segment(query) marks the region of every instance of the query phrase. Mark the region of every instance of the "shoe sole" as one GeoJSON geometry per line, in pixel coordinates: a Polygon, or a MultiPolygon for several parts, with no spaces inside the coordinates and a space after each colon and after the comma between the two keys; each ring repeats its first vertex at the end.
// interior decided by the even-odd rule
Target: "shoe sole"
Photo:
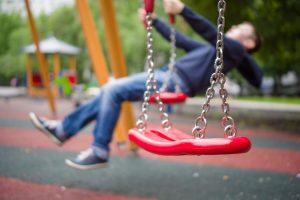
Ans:
{"type": "Polygon", "coordinates": [[[33,125],[39,130],[44,133],[49,137],[51,138],[54,143],[60,146],[62,145],[62,142],[60,141],[55,137],[47,130],[44,128],[38,119],[38,118],[35,113],[31,112],[30,111],[29,116],[33,125]]]}
{"type": "Polygon", "coordinates": [[[81,170],[91,170],[104,168],[108,167],[108,163],[95,164],[91,165],[83,166],[85,165],[79,165],[75,163],[68,159],[66,159],[65,162],[66,165],[74,169],[81,170]]]}

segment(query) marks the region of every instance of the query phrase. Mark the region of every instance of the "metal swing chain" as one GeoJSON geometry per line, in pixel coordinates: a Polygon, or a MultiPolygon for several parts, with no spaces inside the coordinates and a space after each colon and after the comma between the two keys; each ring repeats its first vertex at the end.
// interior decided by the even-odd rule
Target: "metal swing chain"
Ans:
{"type": "Polygon", "coordinates": [[[160,113],[161,122],[162,126],[166,131],[170,129],[171,129],[172,125],[170,121],[169,117],[165,110],[165,107],[160,97],[160,92],[157,88],[157,83],[155,79],[154,69],[153,48],[152,24],[152,18],[151,13],[147,13],[146,17],[147,27],[147,61],[148,65],[147,71],[148,75],[146,83],[146,89],[144,93],[144,101],[142,105],[142,113],[139,117],[137,121],[136,126],[139,131],[139,132],[143,133],[147,127],[148,113],[150,103],[149,102],[151,94],[151,92],[154,92],[155,97],[160,113]]]}
{"type": "MultiPolygon", "coordinates": [[[[171,47],[170,52],[170,56],[168,68],[168,74],[166,79],[165,79],[163,84],[160,90],[162,92],[167,91],[168,83],[172,76],[172,74],[176,73],[175,63],[176,59],[176,31],[174,27],[174,25],[172,25],[170,29],[171,34],[170,35],[170,41],[171,47]]],[[[181,90],[177,81],[174,78],[175,87],[175,91],[177,92],[181,92],[181,90]]]]}
{"type": "Polygon", "coordinates": [[[218,13],[219,15],[217,21],[217,30],[216,53],[216,58],[214,64],[215,72],[211,75],[210,80],[210,85],[206,92],[206,100],[202,106],[202,111],[200,116],[196,119],[194,127],[192,131],[193,135],[197,138],[205,138],[205,133],[207,126],[207,122],[206,117],[210,109],[210,102],[212,98],[214,98],[215,94],[214,85],[220,84],[219,94],[221,99],[222,99],[222,103],[221,108],[224,114],[221,124],[224,129],[224,133],[225,137],[234,137],[237,132],[234,122],[233,118],[228,115],[229,110],[229,105],[227,102],[228,93],[224,86],[226,81],[226,77],[222,72],[224,65],[223,57],[224,41],[225,16],[224,16],[226,4],[225,0],[219,0],[218,5],[218,13]]]}

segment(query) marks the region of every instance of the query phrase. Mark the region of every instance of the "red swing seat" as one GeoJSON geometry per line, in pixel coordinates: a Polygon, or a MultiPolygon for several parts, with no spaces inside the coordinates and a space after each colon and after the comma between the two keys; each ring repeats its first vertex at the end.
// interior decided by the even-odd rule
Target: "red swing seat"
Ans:
{"type": "Polygon", "coordinates": [[[195,139],[193,135],[184,133],[177,129],[173,128],[171,130],[167,131],[161,128],[146,129],[144,133],[141,133],[135,128],[129,130],[129,139],[136,144],[142,148],[148,151],[156,154],[165,155],[205,155],[232,154],[248,152],[251,147],[251,141],[246,137],[220,138],[209,138],[195,139]]]}
{"type": "MultiPolygon", "coordinates": [[[[184,102],[187,98],[187,95],[181,92],[161,92],[160,94],[160,98],[163,103],[169,104],[180,103],[184,102]]],[[[154,103],[156,103],[155,95],[152,95],[150,98],[149,102],[154,103]]]]}
{"type": "MultiPolygon", "coordinates": [[[[138,128],[129,129],[128,135],[130,140],[142,148],[153,153],[163,155],[207,155],[230,154],[243,153],[248,151],[251,147],[251,143],[249,139],[245,137],[208,138],[199,139],[190,134],[185,133],[173,128],[166,132],[163,128],[147,128],[141,133],[138,128]]],[[[143,108],[143,113],[140,117],[136,127],[145,127],[146,126],[148,103],[147,94],[152,90],[157,93],[157,89],[150,82],[154,83],[154,65],[149,64],[148,77],[147,84],[146,82],[147,93],[145,92],[143,108]]],[[[163,103],[175,103],[184,101],[186,99],[186,95],[182,94],[166,92],[160,92],[160,98],[163,103]]],[[[153,63],[152,37],[151,30],[147,28],[147,47],[149,45],[147,58],[148,62],[153,63]]],[[[152,19],[150,14],[153,12],[154,0],[145,0],[145,8],[147,15],[147,24],[151,25],[152,19]]],[[[216,53],[221,64],[220,66],[223,67],[223,45],[217,45],[216,53]]],[[[162,124],[168,124],[168,116],[160,107],[160,111],[162,114],[162,124]]],[[[219,12],[219,16],[223,17],[225,4],[220,1],[219,0],[218,7],[222,8],[219,12]]],[[[222,29],[218,31],[218,37],[217,44],[221,42],[223,43],[223,32],[222,29]]],[[[150,102],[156,102],[156,96],[154,95],[150,97],[150,102]]],[[[227,111],[228,106],[223,108],[228,120],[227,111]]],[[[218,27],[225,20],[218,20],[218,27]]],[[[226,99],[225,94],[221,96],[226,104],[226,99]]],[[[220,82],[220,86],[224,86],[225,80],[224,78],[224,82],[220,82]]],[[[231,118],[232,123],[231,128],[235,129],[233,121],[231,118]]],[[[219,72],[216,70],[218,77],[220,80],[219,72]]]]}

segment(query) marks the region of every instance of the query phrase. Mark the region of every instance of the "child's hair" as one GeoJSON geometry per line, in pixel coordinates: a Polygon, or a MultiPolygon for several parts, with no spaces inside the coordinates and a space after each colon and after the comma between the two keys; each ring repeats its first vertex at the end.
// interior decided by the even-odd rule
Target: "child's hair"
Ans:
{"type": "Polygon", "coordinates": [[[252,53],[256,52],[261,48],[262,42],[262,38],[260,34],[258,32],[255,26],[250,22],[244,22],[246,23],[253,27],[253,32],[252,36],[250,36],[254,41],[255,42],[255,46],[251,49],[248,49],[248,53],[252,54],[252,53]]]}

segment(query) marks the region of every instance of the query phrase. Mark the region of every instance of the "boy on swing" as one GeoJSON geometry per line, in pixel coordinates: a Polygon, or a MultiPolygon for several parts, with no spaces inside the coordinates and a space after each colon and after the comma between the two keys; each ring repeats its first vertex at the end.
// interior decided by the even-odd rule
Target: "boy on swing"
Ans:
{"type": "MultiPolygon", "coordinates": [[[[39,130],[51,137],[56,144],[61,145],[80,131],[85,126],[92,121],[96,119],[96,123],[93,133],[94,138],[92,144],[87,150],[82,152],[76,157],[72,159],[66,159],[66,164],[71,167],[82,170],[86,170],[104,167],[107,164],[109,156],[109,143],[111,142],[113,131],[119,116],[122,102],[127,101],[138,101],[143,99],[143,95],[146,88],[145,83],[147,77],[147,73],[140,73],[127,77],[118,79],[108,83],[101,87],[98,95],[66,116],[62,121],[50,120],[42,118],[33,113],[29,114],[32,122],[39,130]]],[[[178,32],[176,34],[176,46],[185,50],[187,53],[175,62],[176,72],[173,76],[172,80],[176,80],[183,92],[192,97],[206,89],[210,83],[209,79],[214,70],[215,48],[217,33],[216,27],[211,23],[191,10],[179,0],[164,0],[164,8],[167,14],[181,15],[184,19],[192,28],[197,33],[210,43],[204,44],[187,37],[178,32]]],[[[224,37],[224,74],[228,73],[234,66],[254,87],[259,88],[261,85],[263,73],[259,67],[251,57],[249,53],[252,53],[258,50],[260,46],[260,38],[252,24],[245,22],[244,23],[231,27],[224,37]]],[[[156,29],[165,39],[170,40],[170,27],[166,24],[158,19],[154,19],[153,25],[156,29]]],[[[155,74],[158,86],[163,84],[164,76],[168,73],[164,70],[156,70],[155,74]]],[[[139,10],[140,21],[144,21],[145,15],[145,11],[139,10]]],[[[171,83],[167,86],[169,91],[174,91],[175,83],[171,83]]]]}

